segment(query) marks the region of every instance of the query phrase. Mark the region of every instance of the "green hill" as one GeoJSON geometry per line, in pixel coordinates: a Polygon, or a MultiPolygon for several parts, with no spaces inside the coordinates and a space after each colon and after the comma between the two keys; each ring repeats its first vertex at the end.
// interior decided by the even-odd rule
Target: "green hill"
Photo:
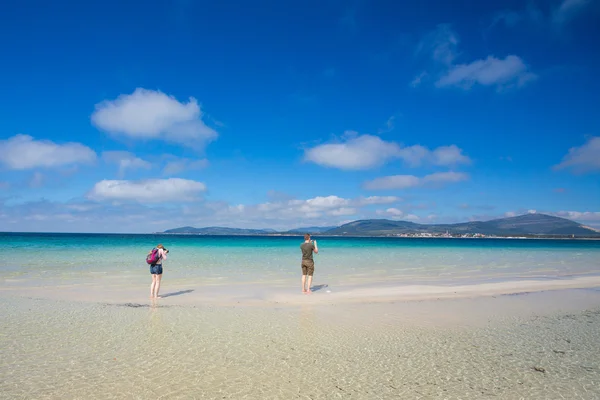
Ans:
{"type": "Polygon", "coordinates": [[[321,233],[337,228],[338,227],[332,226],[328,226],[330,227],[309,227],[297,228],[286,231],[286,233],[290,233],[301,234],[308,233],[312,234],[321,233]]]}
{"type": "Polygon", "coordinates": [[[164,233],[175,234],[187,234],[210,235],[244,235],[267,234],[275,232],[274,230],[267,229],[263,230],[255,229],[241,229],[237,228],[217,227],[211,227],[197,228],[186,226],[188,227],[184,227],[166,230],[164,233]]]}
{"type": "Polygon", "coordinates": [[[504,218],[487,221],[477,221],[453,224],[420,224],[404,221],[378,220],[380,219],[355,221],[325,232],[332,235],[363,235],[376,236],[409,233],[424,233],[439,234],[447,232],[451,234],[473,234],[477,233],[488,235],[555,235],[600,236],[599,232],[583,225],[567,219],[542,214],[534,213],[514,217],[504,218]]]}
{"type": "Polygon", "coordinates": [[[270,229],[245,229],[221,227],[213,227],[195,228],[190,226],[166,230],[164,233],[175,234],[220,235],[257,235],[280,234],[302,234],[307,232],[313,234],[351,236],[385,236],[403,234],[443,234],[447,232],[454,235],[467,234],[477,234],[507,236],[536,235],[559,236],[577,236],[600,237],[600,232],[568,219],[537,213],[532,213],[513,217],[503,218],[487,221],[476,221],[452,224],[422,224],[406,221],[398,221],[383,219],[360,220],[348,223],[338,227],[310,227],[293,229],[288,231],[280,232],[270,229]]]}

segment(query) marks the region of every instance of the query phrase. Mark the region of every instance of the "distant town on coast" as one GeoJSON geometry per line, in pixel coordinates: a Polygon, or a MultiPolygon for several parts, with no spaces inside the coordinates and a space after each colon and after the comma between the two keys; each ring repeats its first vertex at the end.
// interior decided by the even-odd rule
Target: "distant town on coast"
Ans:
{"type": "Polygon", "coordinates": [[[431,238],[442,238],[446,237],[459,238],[593,238],[600,239],[600,230],[580,224],[568,219],[537,213],[533,213],[518,216],[496,219],[488,221],[475,221],[451,224],[420,224],[408,221],[380,219],[357,220],[340,226],[298,228],[285,231],[279,231],[271,229],[251,229],[220,227],[210,227],[196,228],[187,226],[155,233],[164,234],[201,235],[246,235],[269,236],[295,236],[306,233],[322,236],[406,237],[431,238]]]}

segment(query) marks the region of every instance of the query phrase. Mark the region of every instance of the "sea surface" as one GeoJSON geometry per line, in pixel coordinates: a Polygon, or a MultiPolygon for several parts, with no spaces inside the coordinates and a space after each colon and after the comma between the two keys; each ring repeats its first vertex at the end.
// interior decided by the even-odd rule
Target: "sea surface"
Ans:
{"type": "MultiPolygon", "coordinates": [[[[107,279],[125,283],[139,281],[139,276],[149,274],[145,256],[155,246],[160,243],[170,250],[168,258],[164,263],[164,277],[172,281],[187,282],[195,281],[205,285],[219,285],[253,283],[275,286],[284,286],[296,281],[300,273],[300,246],[303,237],[159,235],[80,234],[35,234],[1,233],[3,256],[0,260],[0,272],[4,283],[33,282],[73,282],[107,279]]],[[[588,240],[408,238],[357,238],[316,236],[320,254],[314,256],[316,265],[315,278],[333,284],[405,283],[478,281],[523,278],[557,278],[600,273],[600,241],[588,240]]]]}

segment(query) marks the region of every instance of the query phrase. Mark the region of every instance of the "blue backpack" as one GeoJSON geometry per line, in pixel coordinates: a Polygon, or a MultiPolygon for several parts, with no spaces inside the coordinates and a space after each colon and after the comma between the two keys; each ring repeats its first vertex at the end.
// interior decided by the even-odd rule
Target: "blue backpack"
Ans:
{"type": "Polygon", "coordinates": [[[159,253],[157,248],[155,248],[147,255],[146,260],[147,264],[151,264],[152,265],[156,264],[159,260],[159,253]]]}

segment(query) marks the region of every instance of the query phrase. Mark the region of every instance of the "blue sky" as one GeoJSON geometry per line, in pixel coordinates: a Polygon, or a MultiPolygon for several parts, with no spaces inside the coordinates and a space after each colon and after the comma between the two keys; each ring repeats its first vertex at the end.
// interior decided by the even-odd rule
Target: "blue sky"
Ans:
{"type": "Polygon", "coordinates": [[[285,228],[334,225],[362,218],[403,219],[426,223],[488,219],[536,211],[570,218],[600,228],[600,83],[595,72],[600,70],[600,55],[595,46],[600,38],[600,0],[476,1],[363,1],[329,0],[296,2],[242,1],[69,2],[6,1],[0,6],[0,44],[4,61],[0,65],[0,144],[0,231],[151,232],[184,225],[285,228]]]}

